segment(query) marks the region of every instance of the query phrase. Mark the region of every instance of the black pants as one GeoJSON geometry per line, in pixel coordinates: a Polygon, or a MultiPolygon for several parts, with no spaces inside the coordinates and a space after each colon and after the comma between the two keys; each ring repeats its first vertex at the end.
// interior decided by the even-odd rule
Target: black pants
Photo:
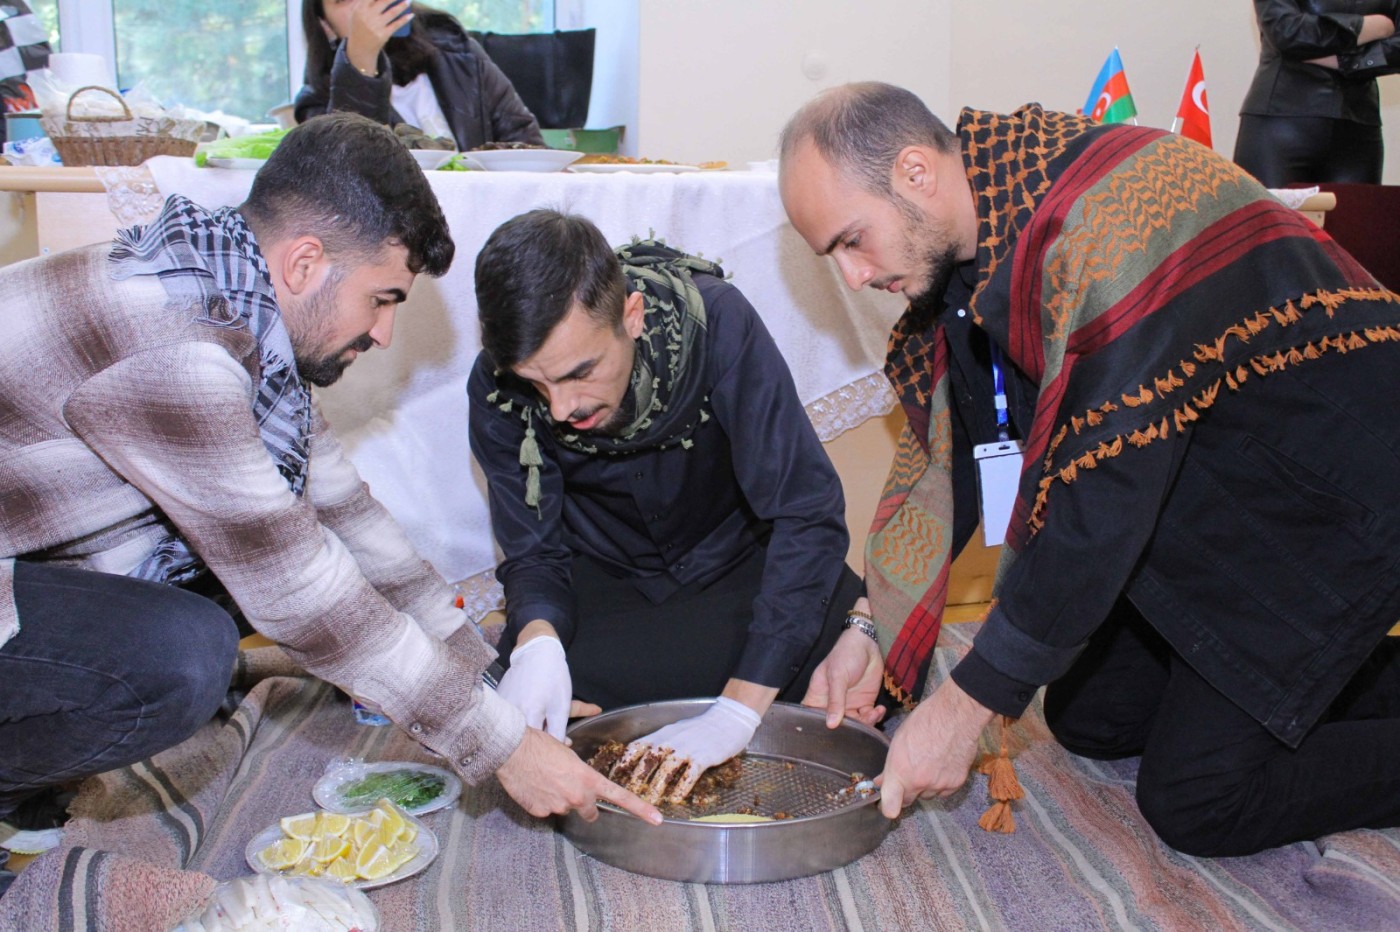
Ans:
{"type": "Polygon", "coordinates": [[[1047,721],[1057,740],[1072,752],[1100,760],[1142,755],[1136,797],[1147,822],[1173,848],[1199,856],[1239,855],[1351,828],[1400,825],[1400,638],[1387,638],[1345,688],[1325,717],[1295,749],[1290,749],[1196,674],[1124,597],[1067,674],[1047,688],[1044,705],[1047,721]]]}
{"type": "MultiPolygon", "coordinates": [[[[577,607],[575,636],[566,651],[575,696],[608,709],[638,703],[718,695],[730,677],[744,647],[762,577],[765,553],[761,548],[725,576],[705,587],[686,587],[659,605],[650,601],[626,581],[607,574],[594,560],[580,556],[573,561],[572,577],[577,607]]],[[[846,613],[860,593],[860,579],[846,566],[827,604],[820,637],[793,678],[780,689],[779,700],[799,702],[804,694],[813,671],[840,635],[846,613]]]]}
{"type": "Polygon", "coordinates": [[[1293,183],[1313,184],[1327,182],[1380,184],[1385,150],[1381,127],[1327,118],[1242,115],[1233,160],[1266,187],[1280,188],[1293,183]]]}
{"type": "Polygon", "coordinates": [[[17,562],[14,589],[21,630],[0,648],[0,819],[13,810],[23,799],[47,787],[134,763],[184,740],[215,714],[228,688],[237,650],[237,632],[230,616],[208,599],[171,587],[103,573],[17,562]]]}

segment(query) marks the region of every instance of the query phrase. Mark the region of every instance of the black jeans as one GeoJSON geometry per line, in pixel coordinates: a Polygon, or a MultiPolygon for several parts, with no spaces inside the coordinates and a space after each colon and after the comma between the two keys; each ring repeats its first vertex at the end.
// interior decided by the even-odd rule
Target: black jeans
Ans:
{"type": "MultiPolygon", "coordinates": [[[[612,576],[587,557],[576,557],[571,568],[577,608],[576,633],[566,651],[575,697],[610,709],[630,704],[719,695],[744,649],[755,600],[760,588],[766,551],[762,547],[725,576],[707,586],[685,587],[658,606],[625,581],[612,576]]],[[[845,566],[827,605],[821,633],[797,674],[779,691],[779,700],[800,702],[815,668],[841,634],[847,611],[861,592],[860,579],[845,566]]],[[[508,657],[510,645],[502,645],[502,659],[508,657]]]]}
{"type": "Polygon", "coordinates": [[[1136,798],[1149,825],[1172,847],[1195,856],[1239,855],[1351,828],[1400,825],[1400,638],[1386,638],[1295,750],[1286,746],[1206,682],[1149,625],[1124,597],[1067,674],[1046,688],[1045,716],[1055,737],[1070,751],[1099,760],[1141,755],[1136,798]]]}
{"type": "Polygon", "coordinates": [[[23,799],[47,787],[134,763],[184,740],[216,712],[228,689],[237,651],[237,632],[230,616],[211,601],[180,589],[103,573],[22,562],[16,563],[14,591],[21,630],[0,648],[0,819],[13,810],[23,799]]]}

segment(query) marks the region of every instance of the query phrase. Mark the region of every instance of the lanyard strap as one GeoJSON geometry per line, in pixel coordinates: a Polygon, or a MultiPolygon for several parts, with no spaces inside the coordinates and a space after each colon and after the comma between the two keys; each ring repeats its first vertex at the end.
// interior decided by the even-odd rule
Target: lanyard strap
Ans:
{"type": "Polygon", "coordinates": [[[998,441],[1010,440],[1008,406],[1001,352],[995,341],[989,341],[994,393],[994,404],[996,417],[998,441]]]}

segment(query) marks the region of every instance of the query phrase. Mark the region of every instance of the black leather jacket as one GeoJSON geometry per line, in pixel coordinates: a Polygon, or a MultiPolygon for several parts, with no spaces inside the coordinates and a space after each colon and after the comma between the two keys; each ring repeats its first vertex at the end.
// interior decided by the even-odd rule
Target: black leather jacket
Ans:
{"type": "Polygon", "coordinates": [[[1375,77],[1400,69],[1400,37],[1394,36],[1358,47],[1356,43],[1365,14],[1382,14],[1395,19],[1400,16],[1400,0],[1254,0],[1261,33],[1261,60],[1239,113],[1250,115],[1327,117],[1380,126],[1379,94],[1375,77]],[[1306,60],[1337,54],[1339,69],[1310,64],[1306,60]]]}
{"type": "MultiPolygon", "coordinates": [[[[538,123],[519,97],[507,76],[494,64],[477,41],[471,38],[453,17],[435,11],[421,11],[417,15],[439,53],[426,70],[437,99],[460,150],[468,150],[492,141],[515,141],[544,145],[538,123]]],[[[338,49],[330,73],[303,87],[295,99],[295,115],[299,122],[331,110],[356,112],[390,126],[404,121],[391,107],[392,72],[386,55],[381,50],[378,77],[366,77],[349,63],[343,41],[338,49]]]]}

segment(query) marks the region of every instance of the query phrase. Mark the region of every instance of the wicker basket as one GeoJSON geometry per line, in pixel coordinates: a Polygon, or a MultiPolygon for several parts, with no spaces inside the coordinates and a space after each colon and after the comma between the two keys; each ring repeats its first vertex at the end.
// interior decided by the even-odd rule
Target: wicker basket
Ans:
{"type": "Polygon", "coordinates": [[[204,127],[203,121],[177,119],[170,117],[135,117],[121,95],[108,88],[93,85],[80,88],[70,96],[64,117],[45,116],[41,119],[45,130],[55,146],[65,166],[102,166],[137,165],[152,157],[161,155],[192,156],[204,127]],[[124,115],[76,117],[72,114],[74,101],[82,94],[91,91],[105,93],[117,100],[124,115]]]}

